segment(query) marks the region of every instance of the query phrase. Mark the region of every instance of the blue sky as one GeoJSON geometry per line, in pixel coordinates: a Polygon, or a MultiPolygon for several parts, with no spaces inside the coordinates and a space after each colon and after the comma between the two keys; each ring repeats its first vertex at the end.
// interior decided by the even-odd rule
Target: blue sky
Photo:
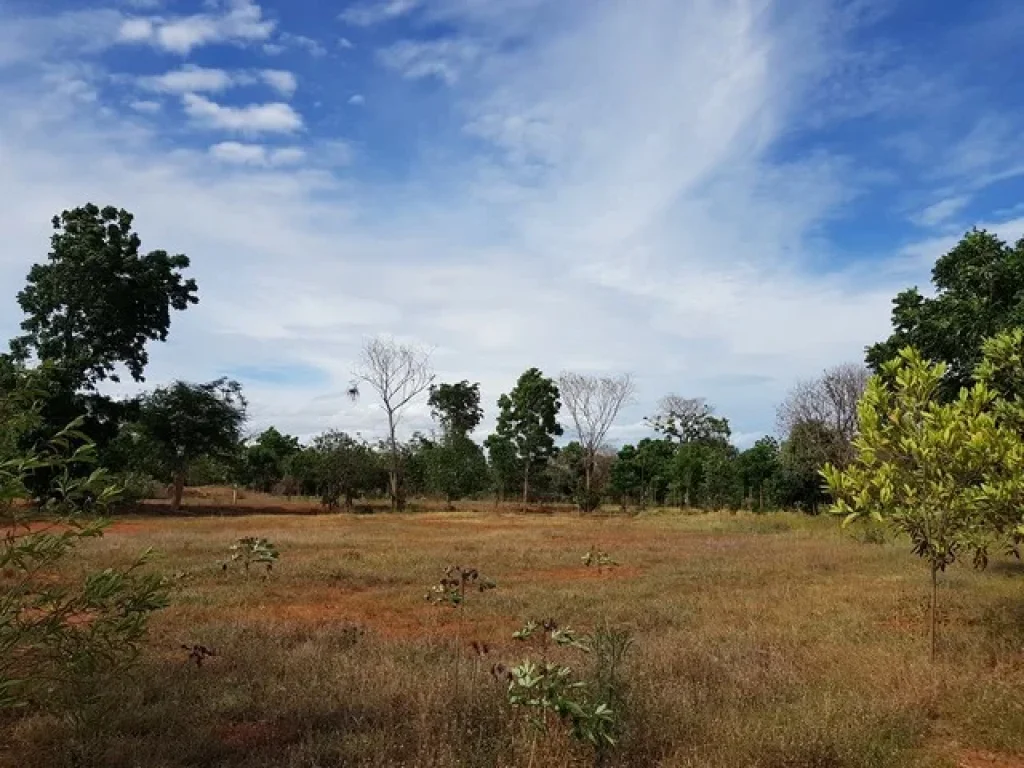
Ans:
{"type": "MultiPolygon", "coordinates": [[[[147,384],[236,375],[251,395],[253,430],[272,423],[304,437],[332,427],[373,434],[382,426],[370,397],[353,404],[344,395],[360,344],[382,332],[431,347],[439,379],[481,381],[490,427],[496,399],[525,368],[635,374],[639,395],[612,436],[619,441],[644,435],[642,418],[666,392],[705,397],[730,419],[741,444],[774,429],[774,407],[794,383],[836,363],[861,359],[863,346],[887,335],[890,298],[904,286],[926,283],[931,263],[972,225],[989,227],[1010,240],[1024,235],[1024,52],[1024,5],[1013,1],[863,0],[587,0],[0,0],[0,221],[6,236],[0,255],[0,336],[14,335],[19,317],[13,299],[30,264],[45,257],[51,215],[89,200],[133,210],[144,246],[189,254],[202,303],[173,319],[170,342],[154,346],[147,384]]],[[[430,426],[422,405],[408,414],[405,430],[430,426]]]]}

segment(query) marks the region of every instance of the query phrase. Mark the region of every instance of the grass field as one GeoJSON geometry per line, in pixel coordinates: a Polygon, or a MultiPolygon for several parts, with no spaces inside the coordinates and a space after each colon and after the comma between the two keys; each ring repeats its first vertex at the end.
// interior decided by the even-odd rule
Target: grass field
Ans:
{"type": "MultiPolygon", "coordinates": [[[[510,635],[528,619],[552,618],[583,631],[606,623],[632,630],[634,643],[626,659],[622,738],[607,765],[820,768],[875,766],[1024,766],[1024,567],[999,559],[983,574],[955,566],[942,582],[940,660],[928,663],[926,630],[927,572],[902,543],[863,544],[840,532],[835,521],[784,514],[647,514],[631,518],[497,514],[485,508],[478,512],[389,515],[138,517],[118,522],[74,564],[83,570],[124,562],[148,546],[159,551],[155,566],[177,578],[172,607],[155,616],[147,646],[133,678],[97,702],[94,760],[102,766],[560,766],[593,764],[592,751],[556,727],[542,736],[505,702],[504,685],[488,671],[494,663],[517,662],[526,651],[510,635]],[[429,604],[423,596],[450,562],[475,567],[498,583],[496,590],[472,595],[461,610],[429,604]],[[244,535],[267,536],[282,555],[271,575],[221,569],[229,544],[244,535]],[[593,545],[610,553],[620,565],[600,573],[582,566],[581,556],[593,545]],[[217,654],[197,668],[180,645],[210,646],[217,654]],[[483,657],[470,648],[474,640],[491,648],[483,657]]],[[[13,722],[0,762],[29,768],[69,764],[67,724],[36,716],[13,722]]]]}

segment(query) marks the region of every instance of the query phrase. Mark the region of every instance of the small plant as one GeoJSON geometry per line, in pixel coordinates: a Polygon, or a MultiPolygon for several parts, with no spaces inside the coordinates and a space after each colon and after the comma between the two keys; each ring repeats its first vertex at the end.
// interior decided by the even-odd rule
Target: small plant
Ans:
{"type": "Polygon", "coordinates": [[[482,592],[496,588],[496,583],[481,576],[475,568],[464,568],[458,565],[449,565],[444,570],[444,574],[437,585],[432,586],[426,596],[426,600],[433,603],[455,607],[461,606],[465,602],[467,590],[482,592]]]}
{"type": "Polygon", "coordinates": [[[581,560],[586,567],[596,566],[599,573],[603,570],[613,568],[619,565],[608,553],[597,549],[593,544],[590,549],[582,556],[581,560]]]}
{"type": "MultiPolygon", "coordinates": [[[[497,588],[495,582],[482,576],[476,568],[465,568],[459,565],[450,565],[444,568],[442,576],[438,583],[430,588],[425,597],[426,601],[442,606],[449,606],[459,610],[456,628],[454,663],[454,676],[455,694],[458,695],[459,685],[459,664],[461,653],[461,640],[463,627],[464,611],[467,595],[473,591],[481,593],[497,588]]],[[[478,658],[481,654],[477,650],[478,658]]]]}
{"type": "Polygon", "coordinates": [[[216,656],[216,652],[200,644],[182,644],[181,649],[188,651],[188,661],[196,664],[197,668],[201,667],[206,658],[216,656]]]}
{"type": "MultiPolygon", "coordinates": [[[[273,564],[279,559],[279,554],[274,544],[262,537],[244,537],[239,539],[228,549],[231,553],[230,562],[241,562],[247,575],[252,564],[265,564],[268,572],[272,571],[273,564]]],[[[222,568],[227,571],[227,562],[222,568]]]]}
{"type": "Polygon", "coordinates": [[[546,732],[552,719],[566,724],[573,738],[593,747],[596,765],[603,765],[611,748],[615,747],[620,726],[618,713],[611,705],[611,699],[622,703],[618,678],[619,665],[632,639],[627,631],[603,629],[592,635],[580,635],[567,627],[560,627],[554,619],[548,619],[541,622],[529,621],[513,635],[514,639],[525,642],[539,640],[542,650],[542,660],[527,659],[509,669],[500,664],[492,667],[492,675],[497,679],[507,680],[507,700],[511,706],[527,710],[529,723],[540,732],[546,732]],[[596,651],[595,675],[592,681],[581,679],[570,666],[547,659],[547,652],[551,646],[574,649],[589,654],[596,651]]]}

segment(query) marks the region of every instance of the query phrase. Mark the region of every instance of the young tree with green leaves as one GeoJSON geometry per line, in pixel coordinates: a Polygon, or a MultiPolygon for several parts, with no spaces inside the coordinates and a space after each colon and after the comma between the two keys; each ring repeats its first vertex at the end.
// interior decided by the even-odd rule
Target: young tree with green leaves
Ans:
{"type": "Polygon", "coordinates": [[[182,277],[182,270],[189,267],[189,258],[159,250],[140,255],[141,239],[132,229],[133,215],[126,210],[89,204],[55,215],[48,262],[31,267],[26,286],[18,295],[18,302],[26,316],[21,325],[24,334],[11,342],[14,357],[25,360],[32,356],[41,361],[50,361],[61,370],[70,389],[93,389],[102,379],[120,380],[115,368],[123,363],[134,380],[141,381],[148,358],[146,342],[167,339],[171,310],[182,310],[198,302],[196,281],[182,277]]]}
{"type": "Polygon", "coordinates": [[[142,572],[145,553],[129,566],[88,573],[80,583],[56,576],[83,540],[101,536],[109,522],[99,517],[121,493],[102,469],[95,469],[95,448],[73,423],[50,439],[43,449],[0,459],[0,523],[7,533],[0,540],[0,693],[0,713],[34,704],[70,716],[77,727],[87,729],[95,701],[104,695],[111,679],[133,660],[152,613],[167,605],[167,589],[159,575],[142,572]],[[44,505],[27,510],[19,503],[27,493],[25,478],[42,467],[48,468],[56,488],[44,505]]]}
{"type": "Polygon", "coordinates": [[[140,397],[139,418],[134,433],[142,451],[152,458],[154,475],[170,477],[173,483],[173,510],[180,509],[182,494],[190,464],[199,457],[228,457],[236,455],[246,417],[246,402],[237,382],[223,378],[204,384],[196,384],[179,381],[140,397]]]}
{"type": "Polygon", "coordinates": [[[283,434],[271,426],[245,447],[242,465],[243,480],[246,485],[264,492],[271,492],[285,477],[289,472],[289,461],[300,449],[298,437],[283,434]]]}
{"type": "Polygon", "coordinates": [[[430,448],[425,455],[428,485],[435,491],[444,495],[449,507],[454,500],[477,493],[487,486],[487,463],[482,449],[468,436],[482,421],[483,413],[480,403],[479,385],[464,380],[456,383],[431,386],[428,401],[434,418],[441,428],[441,440],[430,448]]]}
{"type": "Polygon", "coordinates": [[[304,461],[298,463],[300,467],[307,466],[313,477],[313,482],[325,506],[333,510],[343,498],[346,509],[351,509],[355,498],[383,485],[382,480],[383,471],[378,456],[368,444],[341,431],[331,430],[314,438],[311,445],[304,452],[304,461]]]}
{"type": "Polygon", "coordinates": [[[428,401],[433,417],[439,424],[445,438],[460,436],[465,437],[475,430],[483,418],[483,412],[480,402],[480,383],[471,384],[465,380],[456,383],[443,383],[431,386],[428,401]]]}
{"type": "Polygon", "coordinates": [[[553,453],[555,447],[554,438],[564,433],[557,419],[560,406],[559,389],[553,380],[544,376],[538,368],[530,368],[521,375],[512,391],[498,399],[499,414],[495,433],[500,441],[506,441],[514,447],[516,457],[522,472],[523,486],[523,504],[525,508],[529,501],[530,479],[531,471],[553,453]]]}
{"type": "Polygon", "coordinates": [[[910,538],[914,553],[928,561],[931,577],[930,646],[933,659],[936,651],[936,619],[939,574],[965,553],[974,553],[977,564],[984,564],[989,541],[1020,524],[1024,497],[1024,446],[1018,430],[1019,400],[1008,401],[998,390],[996,381],[1024,375],[1024,367],[1008,371],[1003,353],[1008,349],[1017,350],[1016,363],[1024,359],[1024,333],[997,339],[984,347],[986,358],[976,370],[977,382],[950,401],[941,394],[948,372],[945,363],[930,363],[913,347],[902,350],[898,357],[882,364],[881,373],[871,379],[859,408],[859,434],[855,440],[856,460],[844,470],[828,465],[822,473],[835,500],[835,511],[845,515],[845,523],[867,516],[887,523],[910,538]]]}

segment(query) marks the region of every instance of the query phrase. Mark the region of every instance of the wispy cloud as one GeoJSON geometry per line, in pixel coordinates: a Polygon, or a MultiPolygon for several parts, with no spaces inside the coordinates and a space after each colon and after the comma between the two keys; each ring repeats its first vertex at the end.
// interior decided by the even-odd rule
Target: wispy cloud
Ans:
{"type": "Polygon", "coordinates": [[[914,217],[914,221],[922,226],[931,227],[944,223],[961,211],[969,204],[970,200],[968,196],[961,195],[943,199],[927,207],[914,217]]]}
{"type": "Polygon", "coordinates": [[[481,46],[472,40],[454,38],[428,41],[401,40],[377,51],[378,60],[385,66],[398,72],[404,77],[411,79],[436,77],[450,85],[456,82],[464,70],[474,65],[480,58],[483,52],[481,46]]]}
{"type": "Polygon", "coordinates": [[[327,53],[327,49],[318,41],[305,35],[286,33],[282,33],[279,38],[282,44],[286,46],[290,46],[302,49],[314,57],[324,57],[327,53]]]}
{"type": "Polygon", "coordinates": [[[409,13],[421,5],[421,0],[365,0],[361,2],[355,2],[338,16],[344,22],[356,26],[365,27],[396,19],[409,13]]]}
{"type": "Polygon", "coordinates": [[[155,114],[161,111],[162,106],[159,102],[151,100],[134,100],[129,103],[130,108],[137,112],[145,114],[155,114]]]}
{"type": "Polygon", "coordinates": [[[249,105],[240,107],[221,105],[197,94],[187,93],[183,96],[184,110],[195,123],[208,127],[246,134],[269,133],[290,133],[300,130],[303,126],[303,118],[289,105],[281,102],[249,105]]]}

